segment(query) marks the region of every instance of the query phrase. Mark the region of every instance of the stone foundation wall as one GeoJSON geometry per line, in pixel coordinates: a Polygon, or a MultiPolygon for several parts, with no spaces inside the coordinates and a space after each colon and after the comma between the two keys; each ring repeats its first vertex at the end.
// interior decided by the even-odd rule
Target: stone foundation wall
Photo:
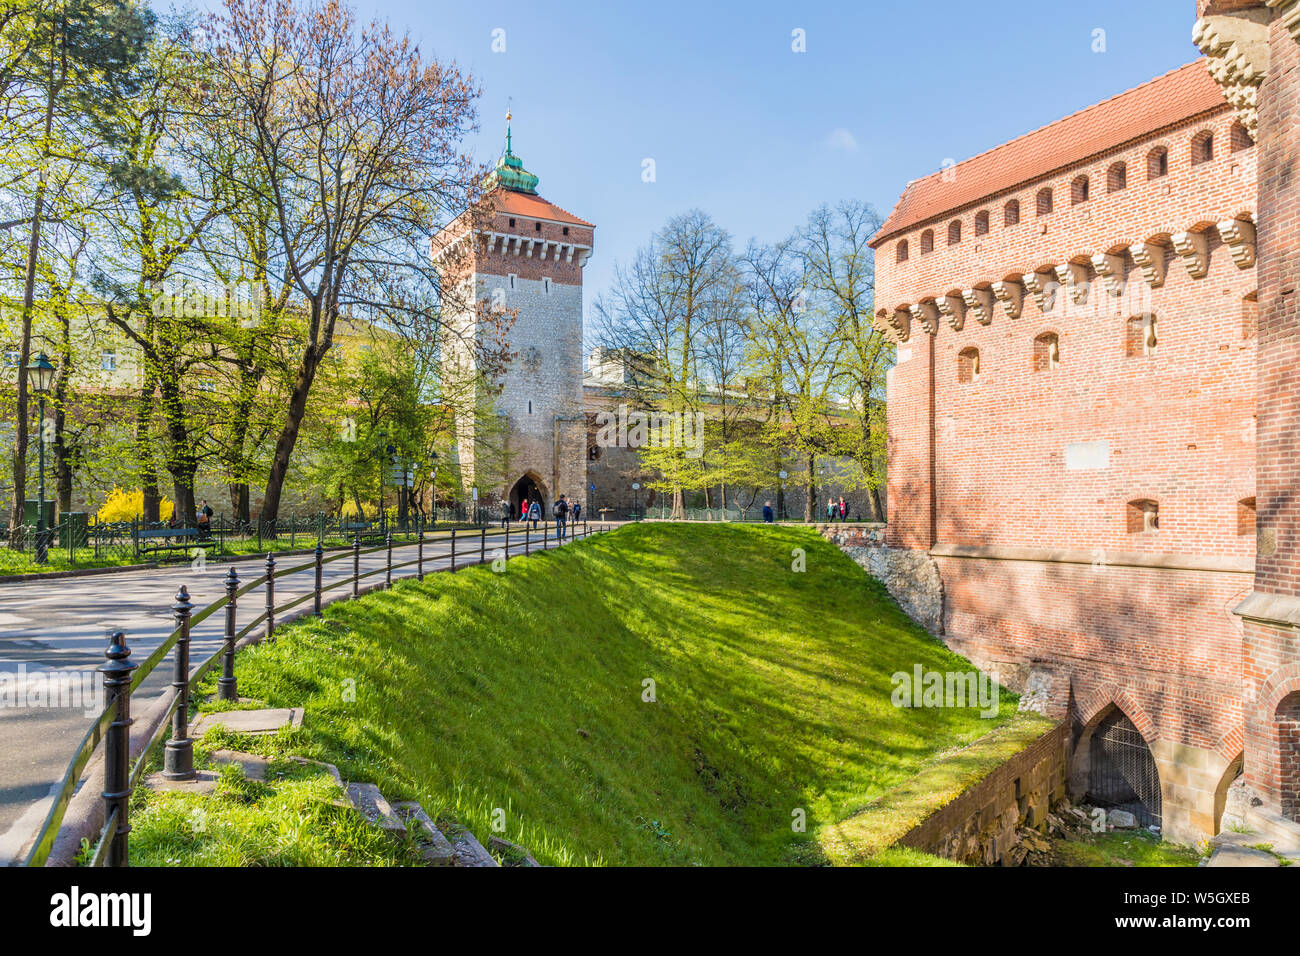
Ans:
{"type": "Polygon", "coordinates": [[[1017,828],[1042,826],[1050,809],[1066,795],[1069,737],[1067,724],[1062,722],[1041,737],[1032,745],[994,770],[976,784],[913,828],[899,841],[901,845],[962,862],[987,865],[1000,862],[1004,854],[1019,841],[1017,828]]]}
{"type": "Polygon", "coordinates": [[[828,524],[818,527],[823,537],[835,544],[869,573],[883,583],[890,594],[910,617],[937,638],[943,635],[944,588],[937,565],[927,552],[915,549],[889,547],[885,545],[886,525],[848,526],[828,524]]]}

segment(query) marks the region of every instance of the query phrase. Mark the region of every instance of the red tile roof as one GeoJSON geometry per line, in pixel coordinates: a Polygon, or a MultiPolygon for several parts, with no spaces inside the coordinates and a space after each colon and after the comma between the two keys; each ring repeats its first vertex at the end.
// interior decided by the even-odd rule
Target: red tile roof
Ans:
{"type": "Polygon", "coordinates": [[[497,212],[550,220],[592,228],[593,224],[579,218],[539,196],[503,189],[495,189],[487,197],[493,201],[497,212]]]}
{"type": "Polygon", "coordinates": [[[1197,115],[1229,107],[1202,58],[949,168],[909,183],[889,217],[869,243],[873,246],[924,221],[1034,180],[1197,115]]]}

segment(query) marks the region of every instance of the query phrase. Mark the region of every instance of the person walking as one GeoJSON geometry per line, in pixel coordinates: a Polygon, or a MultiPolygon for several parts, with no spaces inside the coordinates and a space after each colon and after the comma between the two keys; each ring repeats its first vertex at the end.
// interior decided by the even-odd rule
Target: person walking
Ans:
{"type": "Polygon", "coordinates": [[[572,519],[575,526],[581,519],[582,506],[581,502],[575,502],[573,505],[572,516],[572,519]]]}
{"type": "Polygon", "coordinates": [[[211,520],[214,513],[212,508],[208,504],[207,500],[203,499],[197,515],[197,523],[198,527],[197,540],[205,541],[210,539],[211,535],[211,520]]]}
{"type": "Polygon", "coordinates": [[[553,507],[553,511],[556,521],[557,540],[563,542],[566,538],[566,524],[569,507],[565,495],[562,494],[553,507]]]}
{"type": "Polygon", "coordinates": [[[508,499],[503,499],[501,503],[501,527],[507,530],[511,517],[511,508],[508,499]]]}
{"type": "Polygon", "coordinates": [[[765,501],[762,513],[764,522],[767,523],[774,523],[774,513],[769,500],[765,501]]]}
{"type": "Polygon", "coordinates": [[[841,495],[839,499],[838,509],[840,517],[842,523],[847,521],[848,507],[844,497],[841,495]]]}
{"type": "Polygon", "coordinates": [[[835,519],[836,509],[835,503],[832,497],[828,497],[826,512],[827,521],[832,523],[835,519]]]}
{"type": "Polygon", "coordinates": [[[525,497],[521,500],[520,509],[520,520],[526,522],[529,516],[530,501],[525,497]]]}
{"type": "Polygon", "coordinates": [[[532,521],[532,530],[537,530],[538,523],[542,516],[542,511],[540,503],[540,499],[531,502],[528,508],[527,515],[528,519],[532,521]]]}

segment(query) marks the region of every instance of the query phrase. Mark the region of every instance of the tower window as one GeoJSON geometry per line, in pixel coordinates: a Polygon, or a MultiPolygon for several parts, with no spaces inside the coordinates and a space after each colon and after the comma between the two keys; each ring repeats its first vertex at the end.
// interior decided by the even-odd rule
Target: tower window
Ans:
{"type": "Polygon", "coordinates": [[[960,220],[953,220],[948,227],[948,245],[958,244],[961,240],[961,232],[962,228],[960,220]]]}
{"type": "Polygon", "coordinates": [[[514,218],[510,218],[509,221],[509,227],[513,228],[514,227],[516,226],[516,219],[514,218]]]}
{"type": "Polygon", "coordinates": [[[104,349],[101,354],[101,370],[113,371],[116,370],[116,354],[114,350],[104,349]]]}
{"type": "Polygon", "coordinates": [[[1241,536],[1254,535],[1256,531],[1256,498],[1253,496],[1237,501],[1237,534],[1241,536]]]}
{"type": "Polygon", "coordinates": [[[1155,148],[1148,153],[1147,162],[1149,180],[1160,178],[1168,174],[1168,153],[1165,147],[1161,146],[1155,148]]]}
{"type": "Polygon", "coordinates": [[[1159,526],[1159,507],[1156,501],[1148,499],[1137,499],[1128,502],[1126,510],[1126,522],[1127,532],[1131,534],[1146,533],[1157,531],[1159,526]]]}
{"type": "Polygon", "coordinates": [[[569,227],[565,225],[562,229],[562,235],[567,236],[569,235],[569,227]]]}
{"type": "Polygon", "coordinates": [[[1126,346],[1126,353],[1127,357],[1150,356],[1155,354],[1157,344],[1156,317],[1152,314],[1130,317],[1127,323],[1126,346]]]}
{"type": "Polygon", "coordinates": [[[533,411],[533,404],[530,399],[528,402],[528,414],[531,415],[533,411]]]}
{"type": "Polygon", "coordinates": [[[542,230],[542,225],[540,222],[536,222],[538,223],[535,223],[535,231],[537,232],[541,232],[542,230]]]}
{"type": "Polygon", "coordinates": [[[1059,339],[1057,334],[1053,332],[1043,332],[1034,339],[1033,362],[1033,368],[1035,372],[1055,370],[1059,364],[1059,339]]]}
{"type": "Polygon", "coordinates": [[[934,243],[934,235],[932,230],[926,229],[921,236],[920,250],[923,255],[933,251],[934,243]]]}
{"type": "Polygon", "coordinates": [[[1232,126],[1230,132],[1230,148],[1233,153],[1250,148],[1254,145],[1254,142],[1245,126],[1239,121],[1235,121],[1232,126]]]}
{"type": "Polygon", "coordinates": [[[1259,310],[1257,292],[1251,292],[1243,298],[1241,318],[1242,326],[1242,338],[1247,339],[1256,336],[1259,310]]]}
{"type": "Polygon", "coordinates": [[[1071,187],[1071,199],[1073,206],[1088,201],[1090,197],[1090,186],[1089,179],[1086,175],[1082,175],[1075,178],[1071,187]]]}
{"type": "Polygon", "coordinates": [[[517,274],[508,274],[507,278],[508,284],[508,288],[512,291],[514,291],[516,287],[517,274]]]}
{"type": "Polygon", "coordinates": [[[978,348],[969,347],[962,350],[958,355],[958,383],[963,384],[973,384],[978,382],[980,374],[980,358],[978,348]]]}
{"type": "Polygon", "coordinates": [[[543,294],[549,295],[551,291],[551,279],[547,277],[542,278],[543,294]]]}
{"type": "Polygon", "coordinates": [[[1127,184],[1127,171],[1125,162],[1115,162],[1108,170],[1107,180],[1108,192],[1113,193],[1125,189],[1127,184]]]}
{"type": "Polygon", "coordinates": [[[1046,187],[1037,192],[1036,203],[1036,214],[1041,217],[1049,214],[1053,212],[1053,192],[1050,187],[1046,187]]]}
{"type": "Polygon", "coordinates": [[[1213,132],[1204,130],[1194,136],[1191,145],[1191,165],[1199,165],[1214,160],[1213,132]]]}
{"type": "Polygon", "coordinates": [[[588,450],[588,460],[594,462],[599,461],[601,457],[601,449],[599,445],[591,445],[588,450]]]}
{"type": "Polygon", "coordinates": [[[980,236],[989,233],[989,213],[986,209],[977,213],[975,219],[975,235],[980,236]]]}
{"type": "Polygon", "coordinates": [[[1012,226],[1020,223],[1020,205],[1018,201],[1013,199],[1007,202],[1004,207],[1004,226],[1012,226]]]}
{"type": "Polygon", "coordinates": [[[901,240],[896,247],[896,262],[900,263],[907,261],[909,252],[907,240],[901,240]]]}

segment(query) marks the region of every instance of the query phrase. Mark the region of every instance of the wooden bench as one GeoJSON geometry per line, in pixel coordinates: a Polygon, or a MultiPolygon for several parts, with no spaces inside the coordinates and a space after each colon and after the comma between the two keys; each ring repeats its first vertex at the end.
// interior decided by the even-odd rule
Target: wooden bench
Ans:
{"type": "Polygon", "coordinates": [[[139,530],[136,534],[138,551],[142,554],[164,552],[183,552],[188,555],[193,548],[219,547],[218,541],[210,536],[200,540],[198,528],[159,528],[139,530]],[[157,543],[146,544],[145,541],[157,543]]]}
{"type": "Polygon", "coordinates": [[[340,530],[346,537],[349,544],[359,537],[362,544],[381,544],[385,543],[387,535],[384,531],[372,528],[368,522],[364,524],[355,524],[341,525],[340,530]]]}

